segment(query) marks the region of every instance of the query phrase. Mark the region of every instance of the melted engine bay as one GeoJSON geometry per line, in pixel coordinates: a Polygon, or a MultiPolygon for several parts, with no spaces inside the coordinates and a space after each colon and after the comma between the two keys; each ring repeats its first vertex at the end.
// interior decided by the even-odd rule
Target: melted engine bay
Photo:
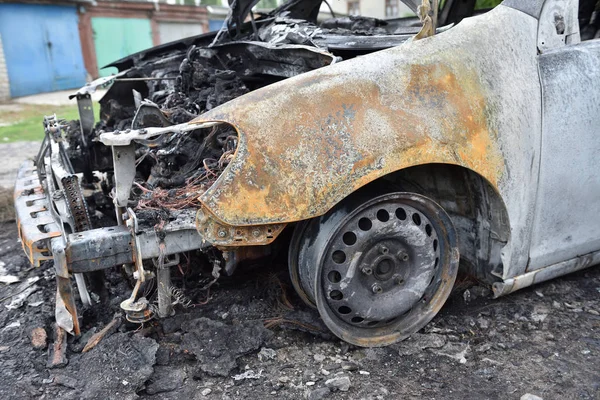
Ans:
{"type": "MultiPolygon", "coordinates": [[[[204,113],[247,93],[289,78],[349,59],[398,45],[417,36],[430,35],[432,23],[429,15],[385,21],[366,17],[334,17],[319,24],[316,20],[322,0],[291,0],[267,15],[255,16],[251,10],[256,2],[232,1],[230,14],[220,31],[165,44],[127,57],[110,65],[119,69],[118,74],[92,82],[73,95],[78,101],[80,120],[67,122],[54,117],[45,118],[46,137],[37,161],[37,173],[47,195],[52,201],[51,209],[62,238],[49,235],[58,280],[57,321],[67,331],[79,333],[76,307],[69,286],[70,273],[74,274],[81,302],[91,306],[94,293],[102,293],[102,270],[121,264],[133,287],[133,294],[120,304],[131,322],[144,322],[156,316],[170,316],[174,304],[188,303],[182,290],[207,291],[223,273],[230,275],[240,265],[277,254],[278,242],[274,241],[287,225],[235,227],[221,225],[203,210],[199,197],[214,184],[235,156],[239,138],[234,127],[225,123],[186,124],[204,113]],[[90,93],[110,84],[110,88],[100,102],[100,121],[96,122],[93,114],[90,93]],[[177,267],[180,274],[171,273],[170,267],[177,267]],[[114,144],[125,137],[126,145],[114,144]]],[[[53,257],[38,246],[30,259],[35,264],[53,257]]]]}
{"type": "MultiPolygon", "coordinates": [[[[113,185],[113,164],[110,148],[97,141],[101,133],[153,127],[165,127],[190,121],[207,111],[249,92],[282,80],[347,59],[402,43],[419,31],[421,25],[417,17],[391,22],[365,17],[330,18],[319,25],[311,18],[312,8],[294,8],[292,1],[290,6],[284,6],[263,17],[230,29],[226,23],[220,32],[190,39],[191,44],[183,50],[186,43],[178,42],[132,56],[114,63],[122,71],[110,80],[105,78],[99,83],[112,82],[112,86],[101,101],[100,121],[89,132],[83,133],[78,121],[69,122],[64,130],[66,152],[76,173],[84,173],[82,186],[95,192],[85,200],[92,216],[98,211],[105,217],[112,218],[110,195],[113,185]]],[[[221,126],[177,134],[136,145],[136,176],[129,206],[137,210],[152,210],[162,215],[170,211],[201,206],[195,199],[215,181],[234,155],[237,144],[237,134],[232,126],[221,126]]],[[[141,219],[153,213],[141,213],[141,219]]],[[[233,23],[233,15],[227,23],[233,23]]]]}

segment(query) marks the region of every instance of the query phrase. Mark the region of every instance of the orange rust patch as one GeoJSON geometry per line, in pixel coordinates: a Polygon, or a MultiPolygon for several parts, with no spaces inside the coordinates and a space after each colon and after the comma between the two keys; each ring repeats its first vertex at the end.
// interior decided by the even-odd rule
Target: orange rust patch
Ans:
{"type": "Polygon", "coordinates": [[[360,75],[342,76],[330,71],[335,67],[289,80],[290,86],[275,85],[250,94],[227,104],[206,115],[204,119],[226,120],[237,127],[245,145],[217,183],[202,196],[202,202],[219,219],[231,225],[249,225],[299,221],[321,215],[358,188],[388,173],[412,166],[429,163],[444,163],[461,165],[478,172],[495,186],[504,168],[503,157],[495,140],[496,132],[490,132],[486,99],[477,74],[464,67],[451,67],[444,63],[433,62],[422,65],[402,66],[390,72],[369,78],[360,75]]]}

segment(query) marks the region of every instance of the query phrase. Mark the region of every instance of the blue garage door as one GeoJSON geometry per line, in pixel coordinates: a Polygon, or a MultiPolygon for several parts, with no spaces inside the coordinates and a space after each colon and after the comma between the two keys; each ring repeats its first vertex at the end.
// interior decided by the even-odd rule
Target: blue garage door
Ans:
{"type": "Polygon", "coordinates": [[[219,31],[222,27],[223,26],[224,20],[211,20],[213,19],[209,20],[209,32],[215,31],[219,31]]]}
{"type": "Polygon", "coordinates": [[[12,97],[16,97],[45,92],[77,88],[85,84],[86,72],[84,66],[78,30],[78,18],[75,6],[64,6],[21,4],[0,4],[0,30],[7,67],[12,97]]]}

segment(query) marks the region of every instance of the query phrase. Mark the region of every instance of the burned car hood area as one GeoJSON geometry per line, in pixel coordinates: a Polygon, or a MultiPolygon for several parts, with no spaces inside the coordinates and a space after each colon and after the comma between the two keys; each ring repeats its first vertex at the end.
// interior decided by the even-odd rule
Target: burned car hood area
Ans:
{"type": "MultiPolygon", "coordinates": [[[[92,178],[91,171],[108,173],[108,178],[102,181],[104,194],[110,193],[112,166],[110,149],[97,140],[103,132],[116,132],[153,127],[167,127],[188,122],[208,111],[237,97],[279,81],[334,64],[342,60],[397,45],[407,40],[421,29],[419,19],[391,22],[362,17],[333,18],[318,25],[315,18],[322,1],[292,1],[269,14],[243,23],[250,13],[251,3],[233,2],[233,11],[221,31],[147,50],[111,64],[121,70],[116,77],[91,84],[112,82],[112,86],[101,101],[100,122],[86,132],[81,132],[77,123],[69,124],[65,131],[68,144],[66,152],[77,172],[87,172],[86,178],[92,178]]],[[[155,208],[169,210],[198,206],[194,198],[217,178],[234,155],[238,141],[235,129],[229,125],[216,128],[200,129],[136,145],[137,172],[132,199],[132,205],[141,209],[155,208]],[[182,199],[177,188],[185,188],[182,199]]],[[[112,203],[101,201],[88,201],[88,207],[95,208],[112,203]]],[[[96,178],[86,180],[91,184],[96,178]]]]}
{"type": "Polygon", "coordinates": [[[239,144],[244,140],[236,126],[219,120],[202,122],[199,117],[239,97],[282,81],[350,59],[401,44],[423,31],[428,15],[387,21],[363,17],[335,17],[316,23],[322,1],[293,1],[286,3],[268,14],[256,15],[251,11],[256,2],[232,1],[230,14],[219,31],[166,44],[132,55],[110,64],[120,70],[117,74],[88,84],[71,97],[77,99],[80,121],[64,121],[58,115],[44,118],[45,139],[35,163],[24,164],[20,171],[16,189],[20,236],[30,261],[37,266],[48,259],[54,261],[57,278],[56,321],[61,328],[77,335],[81,330],[77,302],[90,307],[103,291],[103,270],[120,265],[133,286],[131,297],[120,304],[129,321],[139,323],[172,314],[174,299],[184,296],[171,277],[170,268],[180,265],[182,255],[195,272],[191,272],[207,291],[222,274],[232,274],[237,267],[280,253],[282,245],[274,241],[285,230],[285,223],[227,225],[202,204],[201,196],[220,179],[235,157],[249,150],[239,144]],[[111,85],[101,102],[100,121],[95,120],[90,96],[97,88],[111,85]],[[77,285],[77,293],[71,289],[71,277],[77,285]]]}
{"type": "Polygon", "coordinates": [[[129,322],[140,323],[172,315],[186,300],[185,287],[207,292],[223,276],[287,255],[292,285],[307,305],[318,309],[323,322],[337,337],[359,346],[385,346],[410,336],[433,318],[450,294],[461,258],[471,273],[490,285],[501,282],[504,265],[523,254],[501,252],[511,238],[504,195],[525,189],[507,184],[505,171],[523,160],[505,155],[529,137],[512,137],[537,121],[515,119],[516,111],[536,107],[524,100],[540,90],[529,77],[536,73],[533,42],[536,20],[516,9],[500,6],[490,13],[453,25],[470,12],[451,12],[446,9],[462,2],[448,2],[438,11],[438,1],[406,2],[418,16],[388,20],[350,16],[317,21],[322,1],[290,1],[264,16],[252,13],[253,2],[231,2],[231,12],[220,31],[155,47],[112,63],[120,72],[88,84],[72,96],[78,100],[80,121],[65,121],[54,115],[44,119],[45,139],[36,161],[22,166],[15,191],[22,245],[34,265],[53,259],[57,280],[56,323],[69,333],[81,333],[78,305],[92,306],[102,291],[104,270],[120,268],[132,287],[130,297],[118,300],[129,322]],[[518,20],[524,33],[509,30],[496,47],[488,45],[486,31],[518,20]],[[90,95],[97,87],[111,85],[101,102],[100,121],[95,121],[90,95]],[[509,74],[525,95],[516,99],[508,92],[495,89],[509,74]],[[464,179],[446,190],[427,177],[438,165],[444,180],[464,179]],[[523,70],[518,73],[504,67],[506,58],[523,70]],[[471,204],[477,191],[485,201],[471,204]],[[455,208],[444,209],[441,205],[459,201],[455,208]]]}

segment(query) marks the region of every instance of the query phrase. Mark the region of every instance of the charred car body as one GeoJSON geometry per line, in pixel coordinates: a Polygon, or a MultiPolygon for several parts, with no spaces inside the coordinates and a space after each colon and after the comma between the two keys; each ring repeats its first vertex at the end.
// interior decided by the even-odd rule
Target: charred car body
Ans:
{"type": "Polygon", "coordinates": [[[88,304],[101,288],[101,270],[121,265],[136,282],[130,298],[121,304],[131,322],[171,315],[174,289],[170,268],[179,265],[181,254],[201,254],[212,264],[214,280],[247,261],[269,256],[277,246],[289,246],[289,266],[293,284],[305,303],[317,308],[326,325],[340,338],[360,346],[381,346],[401,340],[424,326],[441,308],[452,289],[459,266],[493,288],[496,297],[596,263],[600,260],[600,183],[595,152],[600,145],[600,41],[580,42],[577,0],[506,0],[492,11],[452,24],[473,13],[456,10],[448,0],[438,14],[436,1],[405,1],[421,18],[386,21],[357,17],[339,18],[315,24],[321,1],[295,0],[258,19],[250,12],[254,2],[233,2],[230,17],[220,32],[157,47],[114,63],[121,73],[88,85],[76,93],[81,121],[66,122],[54,117],[45,117],[46,137],[37,159],[22,166],[15,191],[20,235],[32,264],[54,259],[57,278],[57,324],[78,335],[79,323],[71,279],[75,278],[81,301],[88,304]],[[95,123],[89,94],[100,84],[113,84],[101,102],[101,121],[95,123]],[[152,298],[141,295],[150,283],[157,289],[152,298]]]}

